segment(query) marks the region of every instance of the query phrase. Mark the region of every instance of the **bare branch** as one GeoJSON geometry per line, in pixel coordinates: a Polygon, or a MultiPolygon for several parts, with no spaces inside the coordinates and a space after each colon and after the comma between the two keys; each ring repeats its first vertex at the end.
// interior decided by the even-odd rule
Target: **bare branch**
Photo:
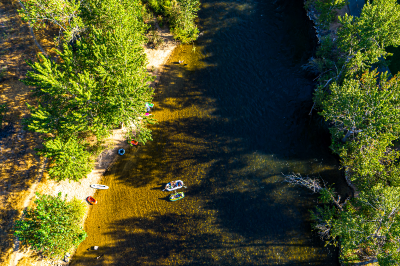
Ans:
{"type": "Polygon", "coordinates": [[[303,177],[299,174],[294,174],[294,173],[290,175],[284,175],[282,172],[282,174],[285,178],[284,182],[290,183],[292,184],[299,185],[305,187],[316,193],[320,192],[323,188],[320,184],[318,180],[308,177],[303,177]]]}
{"type": "Polygon", "coordinates": [[[307,177],[303,177],[299,174],[294,173],[290,175],[286,175],[282,174],[285,178],[284,182],[285,182],[305,187],[312,191],[314,193],[321,193],[323,189],[324,190],[328,192],[330,197],[332,201],[340,211],[343,211],[343,208],[347,202],[350,198],[347,198],[341,205],[340,201],[341,197],[339,194],[337,199],[336,199],[334,194],[328,189],[327,190],[326,185],[324,181],[322,180],[324,184],[322,187],[318,179],[314,178],[307,177]]]}

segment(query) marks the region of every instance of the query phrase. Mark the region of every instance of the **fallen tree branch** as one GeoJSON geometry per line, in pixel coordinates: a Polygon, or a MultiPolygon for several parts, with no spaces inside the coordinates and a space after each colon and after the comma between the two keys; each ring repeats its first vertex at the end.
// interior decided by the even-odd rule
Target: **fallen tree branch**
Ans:
{"type": "Polygon", "coordinates": [[[285,182],[301,186],[305,187],[312,191],[313,193],[317,193],[321,191],[324,188],[320,185],[319,180],[308,177],[303,177],[299,174],[296,174],[294,173],[290,175],[284,175],[282,172],[282,174],[285,178],[284,182],[285,182]]]}
{"type": "Polygon", "coordinates": [[[284,182],[302,186],[307,188],[313,192],[314,193],[321,193],[324,189],[324,191],[328,192],[329,195],[332,201],[335,205],[341,211],[343,211],[343,208],[347,202],[350,198],[348,197],[342,204],[340,203],[341,197],[339,194],[336,200],[335,196],[333,192],[332,192],[327,188],[326,187],[325,182],[323,186],[322,187],[318,179],[314,178],[307,177],[303,177],[299,174],[294,173],[290,175],[286,175],[282,174],[285,178],[284,182]]]}

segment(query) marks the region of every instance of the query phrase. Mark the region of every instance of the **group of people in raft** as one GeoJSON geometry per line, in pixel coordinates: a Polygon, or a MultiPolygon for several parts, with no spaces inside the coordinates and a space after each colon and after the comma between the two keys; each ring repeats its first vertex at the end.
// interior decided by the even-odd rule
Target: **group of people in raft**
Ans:
{"type": "Polygon", "coordinates": [[[177,181],[171,181],[171,182],[167,184],[167,187],[171,189],[171,188],[175,188],[179,186],[183,186],[183,182],[179,180],[177,181]]]}
{"type": "MultiPolygon", "coordinates": [[[[166,184],[165,189],[162,191],[168,190],[166,191],[170,191],[182,188],[186,188],[183,182],[184,181],[178,180],[176,181],[172,181],[166,184]]],[[[184,192],[178,192],[170,195],[169,198],[171,201],[175,201],[184,198],[185,196],[184,192]]]]}

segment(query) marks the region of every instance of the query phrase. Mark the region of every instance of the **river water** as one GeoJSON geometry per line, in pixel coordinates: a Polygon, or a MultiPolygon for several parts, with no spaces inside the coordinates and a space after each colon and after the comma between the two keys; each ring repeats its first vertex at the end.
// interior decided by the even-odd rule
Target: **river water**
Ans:
{"type": "Polygon", "coordinates": [[[313,80],[300,67],[312,54],[317,44],[311,22],[307,18],[300,0],[229,1],[205,0],[202,4],[198,23],[203,33],[194,45],[184,45],[177,48],[169,60],[155,94],[153,114],[159,123],[152,127],[154,141],[143,146],[131,148],[110,170],[101,181],[111,189],[97,192],[98,205],[91,208],[85,227],[88,237],[79,247],[70,265],[338,265],[337,250],[324,247],[323,243],[311,230],[309,209],[316,205],[316,197],[303,189],[283,183],[282,173],[296,173],[319,176],[331,183],[343,194],[348,193],[338,169],[338,161],[329,151],[330,137],[321,120],[316,114],[308,115],[312,105],[313,80]],[[168,193],[160,190],[167,181],[181,179],[187,184],[186,197],[176,202],[168,202],[168,193]],[[89,250],[93,246],[99,246],[98,250],[89,250]],[[184,64],[178,64],[178,60],[184,60],[184,64]]]}

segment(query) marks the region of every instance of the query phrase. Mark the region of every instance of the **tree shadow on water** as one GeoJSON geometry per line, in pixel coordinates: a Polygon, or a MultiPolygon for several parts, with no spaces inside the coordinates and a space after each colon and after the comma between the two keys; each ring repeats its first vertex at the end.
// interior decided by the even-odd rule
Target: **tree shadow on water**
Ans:
{"type": "MultiPolygon", "coordinates": [[[[113,225],[114,231],[109,233],[110,236],[118,240],[118,245],[111,247],[106,247],[95,252],[91,259],[87,260],[85,265],[195,265],[289,265],[318,265],[322,262],[318,259],[310,260],[306,262],[301,260],[283,263],[279,263],[279,259],[269,258],[262,254],[252,254],[250,258],[243,250],[250,249],[257,249],[261,251],[273,248],[301,247],[301,245],[286,243],[263,243],[228,241],[211,230],[207,231],[203,229],[203,223],[206,222],[207,217],[200,215],[179,215],[173,214],[157,215],[155,212],[152,217],[146,218],[133,218],[116,221],[113,225]],[[104,258],[97,260],[94,258],[101,255],[104,254],[104,258]]],[[[83,258],[77,258],[79,262],[83,258]]]]}

